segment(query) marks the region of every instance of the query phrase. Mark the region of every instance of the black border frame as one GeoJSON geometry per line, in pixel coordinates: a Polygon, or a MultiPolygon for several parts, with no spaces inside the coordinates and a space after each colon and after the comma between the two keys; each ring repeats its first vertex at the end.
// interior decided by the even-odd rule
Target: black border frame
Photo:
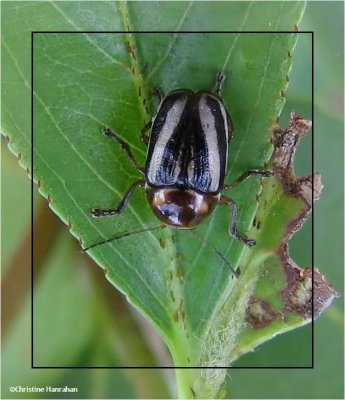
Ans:
{"type": "Polygon", "coordinates": [[[31,311],[31,368],[34,369],[173,369],[171,370],[180,369],[314,369],[314,181],[312,178],[312,198],[311,213],[312,237],[311,248],[312,290],[312,316],[311,325],[312,349],[311,366],[260,366],[256,367],[250,366],[225,366],[207,367],[198,366],[194,367],[180,366],[34,366],[34,323],[33,319],[34,309],[34,266],[33,256],[34,254],[34,248],[33,244],[34,240],[34,182],[33,175],[34,167],[33,163],[34,155],[33,149],[34,129],[34,64],[34,37],[35,33],[44,34],[107,34],[123,34],[127,33],[136,34],[155,33],[159,34],[172,33],[179,33],[183,34],[194,33],[205,33],[216,34],[216,33],[241,34],[311,34],[312,47],[311,64],[311,72],[312,88],[311,93],[312,129],[311,133],[312,151],[311,164],[313,177],[314,173],[314,120],[314,40],[314,31],[216,31],[137,31],[132,31],[31,31],[31,169],[32,173],[31,186],[31,311]]]}

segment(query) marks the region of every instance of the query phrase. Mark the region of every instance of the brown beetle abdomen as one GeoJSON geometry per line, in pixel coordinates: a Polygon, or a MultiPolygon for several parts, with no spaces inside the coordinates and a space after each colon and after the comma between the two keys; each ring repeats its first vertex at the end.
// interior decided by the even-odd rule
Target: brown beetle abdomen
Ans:
{"type": "Polygon", "coordinates": [[[195,227],[204,219],[208,216],[218,202],[220,195],[206,194],[197,193],[196,191],[182,188],[153,188],[149,186],[146,186],[146,193],[152,210],[159,220],[160,220],[168,226],[185,229],[190,229],[195,227]]]}

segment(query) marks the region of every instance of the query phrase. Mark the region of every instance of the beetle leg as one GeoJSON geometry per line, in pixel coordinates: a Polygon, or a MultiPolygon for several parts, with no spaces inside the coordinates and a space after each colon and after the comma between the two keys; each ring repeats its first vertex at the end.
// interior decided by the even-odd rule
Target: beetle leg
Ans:
{"type": "Polygon", "coordinates": [[[110,128],[104,127],[102,131],[104,135],[110,138],[120,145],[122,149],[133,166],[136,169],[141,173],[144,174],[144,168],[140,167],[132,154],[132,153],[128,144],[118,137],[110,128]]]}
{"type": "Polygon", "coordinates": [[[127,191],[120,202],[116,208],[112,209],[101,209],[95,208],[91,210],[91,213],[93,217],[102,217],[114,215],[123,212],[128,203],[129,200],[135,188],[140,187],[144,187],[145,183],[145,180],[137,180],[139,181],[135,181],[127,191]]]}
{"type": "Polygon", "coordinates": [[[230,236],[241,242],[249,247],[251,247],[256,244],[255,240],[249,239],[239,234],[237,229],[238,217],[237,206],[234,200],[225,196],[221,196],[218,204],[222,205],[226,205],[230,207],[231,211],[231,222],[229,225],[229,231],[228,231],[230,236]]]}
{"type": "Polygon", "coordinates": [[[143,127],[140,133],[140,138],[143,143],[148,147],[149,141],[150,136],[145,133],[152,127],[152,120],[151,120],[143,127]]]}
{"type": "Polygon", "coordinates": [[[241,175],[235,180],[232,183],[223,185],[222,188],[223,190],[227,190],[234,187],[250,176],[254,175],[262,178],[266,177],[270,177],[274,175],[273,171],[268,170],[264,170],[252,169],[245,172],[241,175]]]}

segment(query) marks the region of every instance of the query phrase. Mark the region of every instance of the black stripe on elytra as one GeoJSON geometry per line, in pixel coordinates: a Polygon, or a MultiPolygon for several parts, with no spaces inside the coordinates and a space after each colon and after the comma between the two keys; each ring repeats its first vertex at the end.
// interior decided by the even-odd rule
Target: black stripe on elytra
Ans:
{"type": "Polygon", "coordinates": [[[164,151],[161,165],[158,166],[154,172],[155,177],[153,182],[147,182],[152,186],[170,186],[177,183],[177,179],[172,176],[177,164],[181,164],[181,148],[183,148],[183,127],[185,119],[188,118],[187,112],[189,99],[193,93],[188,90],[178,90],[180,91],[173,92],[164,99],[155,119],[151,135],[146,164],[146,174],[149,168],[153,168],[150,165],[152,155],[158,139],[166,122],[167,115],[169,111],[173,106],[175,102],[181,99],[181,97],[187,97],[187,101],[178,123],[166,144],[164,151]]]}
{"type": "Polygon", "coordinates": [[[208,193],[211,182],[209,160],[209,155],[206,138],[206,133],[203,129],[200,117],[199,105],[201,96],[199,94],[195,94],[192,108],[194,112],[191,113],[193,117],[190,121],[190,148],[192,153],[188,165],[193,157],[194,167],[193,176],[189,178],[188,186],[192,189],[208,193]]]}

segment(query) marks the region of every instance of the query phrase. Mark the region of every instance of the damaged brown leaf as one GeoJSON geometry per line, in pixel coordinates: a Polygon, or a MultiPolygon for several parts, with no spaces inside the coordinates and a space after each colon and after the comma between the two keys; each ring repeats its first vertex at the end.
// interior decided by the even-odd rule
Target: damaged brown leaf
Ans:
{"type": "Polygon", "coordinates": [[[274,150],[269,164],[275,173],[275,178],[263,182],[263,188],[260,198],[260,206],[256,215],[252,230],[251,237],[261,237],[251,257],[261,258],[259,276],[255,290],[247,308],[246,319],[248,325],[243,329],[235,352],[234,359],[254,348],[259,344],[269,339],[275,335],[305,324],[318,317],[331,303],[337,294],[325,277],[315,268],[301,268],[291,259],[288,249],[288,241],[295,232],[299,230],[312,211],[313,201],[319,198],[322,188],[321,177],[317,173],[312,176],[296,177],[293,168],[293,161],[298,143],[311,127],[311,122],[295,114],[291,114],[291,121],[286,129],[276,129],[273,133],[274,150]]]}

